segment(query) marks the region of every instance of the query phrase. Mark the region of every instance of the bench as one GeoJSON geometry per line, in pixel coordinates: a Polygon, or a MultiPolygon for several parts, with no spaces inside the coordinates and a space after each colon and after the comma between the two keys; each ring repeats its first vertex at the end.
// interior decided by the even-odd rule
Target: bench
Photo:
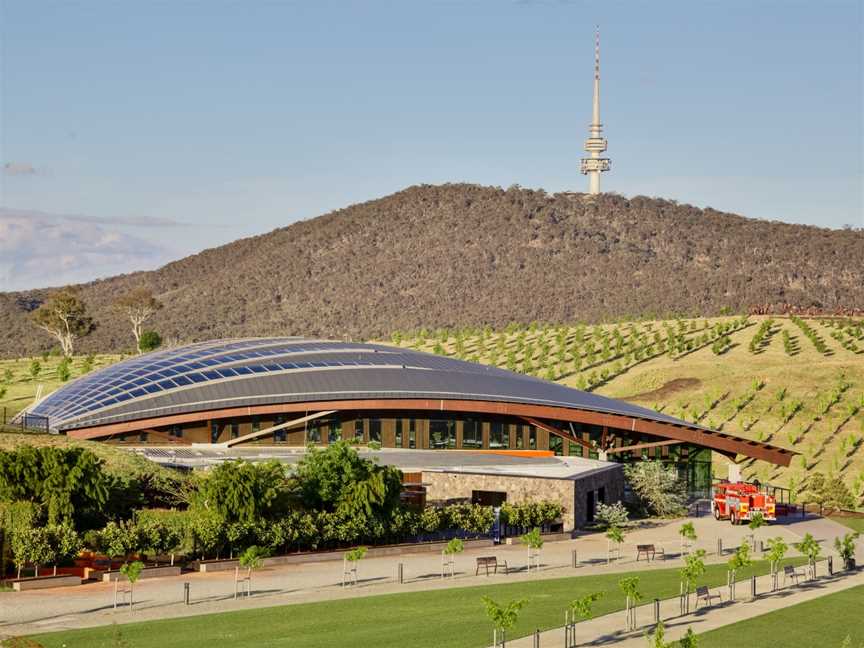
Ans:
{"type": "Polygon", "coordinates": [[[636,560],[639,561],[641,556],[644,554],[645,559],[649,561],[655,560],[657,554],[659,553],[665,562],[665,551],[662,547],[658,548],[653,544],[639,544],[637,547],[637,555],[636,560]]]}
{"type": "Polygon", "coordinates": [[[712,594],[707,586],[697,587],[696,596],[697,594],[696,603],[696,609],[698,609],[700,600],[705,601],[706,605],[711,606],[713,598],[718,598],[722,604],[722,597],[719,593],[715,594],[712,594]]]}
{"type": "MultiPolygon", "coordinates": [[[[481,567],[485,567],[487,577],[491,566],[493,569],[493,573],[497,574],[497,570],[499,563],[496,556],[482,556],[476,558],[476,563],[475,576],[478,575],[481,567]]],[[[506,561],[502,561],[504,571],[505,575],[509,573],[508,566],[506,561]]]]}
{"type": "Polygon", "coordinates": [[[807,575],[805,572],[796,570],[793,565],[785,565],[784,568],[784,577],[783,581],[785,586],[787,578],[792,578],[797,586],[798,583],[798,579],[807,575]]]}

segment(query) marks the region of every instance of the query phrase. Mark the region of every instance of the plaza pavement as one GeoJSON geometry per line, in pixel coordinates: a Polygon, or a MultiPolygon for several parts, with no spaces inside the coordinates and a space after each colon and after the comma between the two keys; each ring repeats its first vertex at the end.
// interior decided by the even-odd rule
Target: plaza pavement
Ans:
{"type": "MultiPolygon", "coordinates": [[[[542,570],[526,573],[527,549],[517,544],[467,550],[456,557],[456,577],[440,578],[441,554],[423,553],[363,559],[359,566],[359,585],[342,588],[342,561],[310,563],[261,569],[253,574],[253,596],[234,599],[234,571],[184,574],[180,577],[143,580],[135,585],[135,611],[131,614],[125,605],[113,610],[113,583],[93,583],[77,587],[0,593],[0,638],[49,631],[228,611],[371,595],[519,581],[681,567],[678,530],[683,520],[651,522],[628,532],[621,559],[606,565],[606,541],[602,534],[586,534],[574,540],[548,542],[542,550],[542,570]],[[475,557],[490,554],[508,562],[512,573],[475,577],[475,557]],[[666,550],[667,560],[635,561],[635,544],[652,543],[666,550]],[[191,605],[182,604],[184,582],[190,583],[191,605]],[[396,582],[397,566],[403,563],[404,584],[396,582]],[[572,568],[572,550],[576,550],[580,566],[572,568]]],[[[811,517],[760,529],[756,538],[783,536],[789,543],[796,542],[808,531],[822,542],[826,556],[833,551],[833,538],[849,530],[829,520],[811,517]]],[[[707,563],[724,562],[729,555],[716,556],[717,538],[722,536],[724,548],[737,547],[750,533],[749,529],[705,517],[692,518],[699,538],[696,547],[708,551],[707,563]]],[[[584,624],[585,632],[595,632],[607,638],[603,645],[626,645],[633,637],[615,635],[624,615],[620,613],[584,624]]],[[[737,615],[715,614],[714,610],[699,615],[699,630],[715,627],[706,624],[740,619],[737,615]]],[[[771,597],[748,605],[764,611],[789,604],[789,598],[771,597]]],[[[838,585],[824,583],[820,592],[852,582],[861,575],[838,580],[838,585]]],[[[560,629],[543,638],[551,646],[556,646],[555,632],[564,640],[560,629]]],[[[738,584],[738,599],[750,593],[747,584],[738,584]]],[[[640,610],[639,622],[649,622],[654,615],[640,610]]],[[[864,561],[864,553],[859,547],[859,560],[864,561]]],[[[671,602],[677,612],[677,599],[671,602]]],[[[531,645],[513,642],[514,646],[531,645]]],[[[638,639],[644,645],[640,631],[638,639]]]]}

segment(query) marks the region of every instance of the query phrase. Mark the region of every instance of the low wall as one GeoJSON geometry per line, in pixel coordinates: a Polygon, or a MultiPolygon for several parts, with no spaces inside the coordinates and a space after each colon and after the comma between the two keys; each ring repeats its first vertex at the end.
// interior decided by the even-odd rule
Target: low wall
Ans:
{"type": "MultiPolygon", "coordinates": [[[[139,580],[151,578],[180,576],[182,569],[178,566],[154,566],[152,567],[146,567],[140,572],[139,580]]],[[[125,576],[119,571],[107,572],[102,574],[102,578],[103,582],[112,582],[118,580],[127,580],[125,576]]]]}
{"type": "Polygon", "coordinates": [[[81,585],[82,579],[74,575],[59,575],[52,576],[18,579],[9,581],[15,591],[21,591],[59,587],[76,586],[81,585]]]}
{"type": "MultiPolygon", "coordinates": [[[[264,567],[283,565],[333,561],[341,561],[347,549],[335,551],[299,553],[265,558],[263,562],[264,567]]],[[[366,556],[372,558],[378,557],[395,556],[414,553],[438,553],[446,547],[447,542],[434,542],[432,543],[425,543],[369,547],[366,556]]],[[[210,572],[232,570],[239,566],[239,560],[198,561],[198,569],[202,572],[210,572]]],[[[479,540],[464,540],[464,549],[492,547],[495,543],[490,539],[483,539],[479,540]]]]}

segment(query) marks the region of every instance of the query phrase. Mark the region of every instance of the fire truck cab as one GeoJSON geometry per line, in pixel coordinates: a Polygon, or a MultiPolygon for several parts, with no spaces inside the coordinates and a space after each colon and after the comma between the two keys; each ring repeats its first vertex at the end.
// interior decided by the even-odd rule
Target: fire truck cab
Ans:
{"type": "Polygon", "coordinates": [[[744,482],[722,482],[715,485],[711,505],[713,517],[718,520],[728,518],[733,525],[751,520],[754,513],[759,512],[765,521],[776,521],[776,507],[774,497],[763,493],[757,485],[744,482]]]}

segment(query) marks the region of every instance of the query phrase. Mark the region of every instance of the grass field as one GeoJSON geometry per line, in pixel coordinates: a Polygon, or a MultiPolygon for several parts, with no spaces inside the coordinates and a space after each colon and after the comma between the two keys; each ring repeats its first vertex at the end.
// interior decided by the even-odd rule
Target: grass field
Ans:
{"type": "Polygon", "coordinates": [[[831,518],[837,522],[846,526],[853,530],[864,535],[864,518],[835,517],[831,518]]]}
{"type": "MultiPolygon", "coordinates": [[[[196,646],[243,647],[290,646],[294,648],[341,648],[345,646],[374,646],[378,648],[402,648],[406,646],[435,646],[439,648],[479,648],[490,643],[491,625],[487,621],[480,596],[487,595],[499,602],[525,598],[527,602],[511,637],[524,636],[536,628],[548,629],[562,625],[564,607],[571,599],[602,590],[606,595],[594,606],[595,614],[605,614],[623,609],[624,599],[618,588],[618,580],[627,574],[604,575],[386,595],[231,612],[118,626],[124,643],[118,643],[117,628],[107,627],[51,633],[31,637],[46,648],[105,648],[122,645],[132,648],[167,648],[196,646]]],[[[638,573],[643,601],[676,596],[679,590],[679,576],[677,568],[638,573]]],[[[725,584],[726,565],[711,565],[699,583],[714,586],[725,584]]],[[[768,564],[761,560],[739,574],[741,580],[767,572],[768,564]]],[[[641,612],[643,617],[652,614],[647,606],[641,612]]]]}
{"type": "MultiPolygon", "coordinates": [[[[779,469],[762,462],[745,463],[745,475],[764,481],[796,488],[812,472],[841,474],[856,494],[864,497],[864,320],[803,319],[807,331],[789,318],[723,317],[592,325],[513,327],[506,330],[444,331],[394,334],[390,343],[516,370],[613,397],[621,398],[730,433],[787,447],[801,453],[789,469],[779,469]]],[[[0,361],[0,387],[8,392],[0,400],[0,409],[7,408],[7,416],[31,403],[39,384],[46,395],[62,384],[57,375],[58,357],[39,358],[40,372],[34,377],[31,372],[32,358],[0,361]]],[[[87,370],[84,358],[76,358],[71,367],[73,379],[87,370]]],[[[94,368],[116,362],[121,356],[95,356],[94,368]]],[[[716,473],[725,476],[725,467],[718,465],[716,473]]]]}
{"type": "Polygon", "coordinates": [[[762,648],[818,647],[823,648],[843,648],[843,641],[848,636],[853,641],[848,648],[858,648],[864,645],[864,618],[862,618],[861,605],[864,600],[864,586],[859,586],[744,621],[732,624],[698,636],[700,648],[731,648],[737,646],[752,646],[762,648]]]}

